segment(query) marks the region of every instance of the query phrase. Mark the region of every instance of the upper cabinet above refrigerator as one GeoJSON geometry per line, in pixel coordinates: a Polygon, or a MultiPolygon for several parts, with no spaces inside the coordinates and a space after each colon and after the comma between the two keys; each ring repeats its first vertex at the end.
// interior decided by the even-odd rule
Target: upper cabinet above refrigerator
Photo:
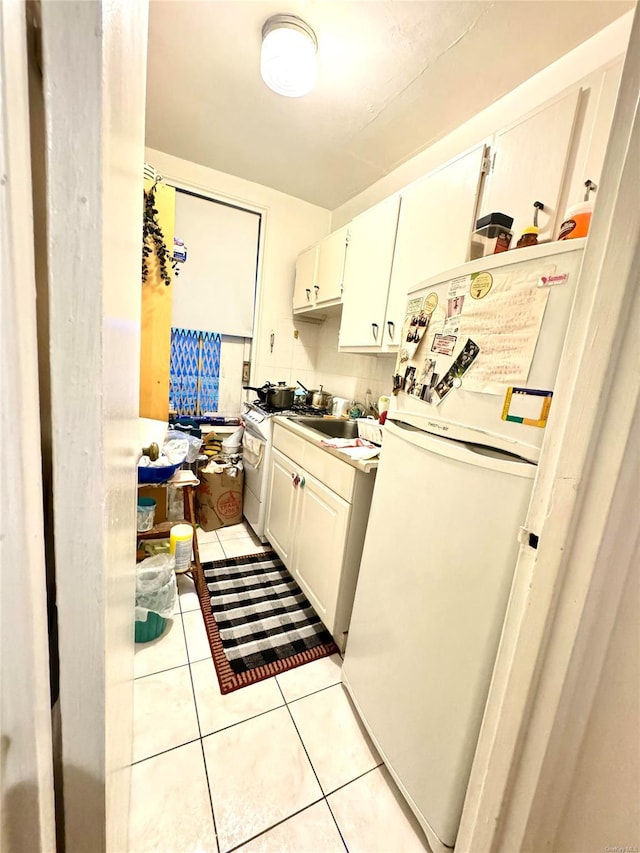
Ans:
{"type": "Polygon", "coordinates": [[[387,307],[383,343],[391,351],[398,346],[397,334],[403,326],[407,292],[421,281],[442,271],[461,264],[467,260],[470,236],[474,226],[485,164],[485,145],[480,145],[414,184],[401,193],[401,206],[387,307]]]}
{"type": "Polygon", "coordinates": [[[540,242],[555,239],[563,211],[559,207],[573,137],[581,91],[576,90],[495,134],[491,144],[491,168],[486,180],[479,215],[483,216],[492,212],[502,212],[514,218],[512,248],[524,229],[533,224],[534,202],[538,201],[545,205],[539,216],[540,242]]]}

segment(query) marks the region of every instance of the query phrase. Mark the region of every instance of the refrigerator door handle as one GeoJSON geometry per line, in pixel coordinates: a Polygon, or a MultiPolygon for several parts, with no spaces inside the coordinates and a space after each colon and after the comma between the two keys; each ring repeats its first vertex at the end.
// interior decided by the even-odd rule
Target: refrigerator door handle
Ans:
{"type": "Polygon", "coordinates": [[[435,435],[405,423],[395,420],[387,420],[385,424],[385,430],[412,445],[432,453],[478,467],[513,474],[517,476],[534,479],[536,470],[536,465],[512,454],[510,454],[481,445],[475,445],[435,435]]]}

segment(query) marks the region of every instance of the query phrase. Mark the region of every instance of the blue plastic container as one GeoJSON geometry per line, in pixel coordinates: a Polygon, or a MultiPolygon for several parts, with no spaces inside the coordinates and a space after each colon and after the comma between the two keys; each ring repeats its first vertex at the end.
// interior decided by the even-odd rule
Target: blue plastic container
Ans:
{"type": "Polygon", "coordinates": [[[175,465],[160,467],[138,467],[138,484],[161,484],[166,482],[172,477],[175,472],[182,464],[182,462],[175,465]]]}

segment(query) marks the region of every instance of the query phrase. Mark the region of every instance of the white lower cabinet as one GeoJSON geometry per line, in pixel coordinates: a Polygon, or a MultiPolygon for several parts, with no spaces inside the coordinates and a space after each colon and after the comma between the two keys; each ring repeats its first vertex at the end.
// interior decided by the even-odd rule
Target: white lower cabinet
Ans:
{"type": "Polygon", "coordinates": [[[335,622],[336,605],[352,506],[310,475],[303,473],[298,490],[298,510],[296,526],[298,537],[292,567],[294,576],[325,625],[335,622]]]}
{"type": "Polygon", "coordinates": [[[297,507],[297,493],[294,488],[293,481],[295,474],[295,465],[285,456],[274,449],[271,455],[271,469],[268,499],[268,511],[266,523],[268,539],[286,565],[289,566],[293,550],[293,543],[295,528],[295,518],[297,507]]]}
{"type": "Polygon", "coordinates": [[[375,477],[375,472],[366,474],[321,450],[314,444],[276,424],[274,428],[274,446],[271,456],[271,472],[265,530],[266,537],[290,572],[341,649],[345,646],[375,477]]]}

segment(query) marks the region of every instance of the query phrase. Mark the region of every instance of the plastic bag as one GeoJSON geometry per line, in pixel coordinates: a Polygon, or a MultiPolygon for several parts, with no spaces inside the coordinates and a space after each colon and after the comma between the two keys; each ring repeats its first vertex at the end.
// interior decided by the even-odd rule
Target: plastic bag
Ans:
{"type": "Polygon", "coordinates": [[[182,464],[187,457],[189,449],[189,443],[186,437],[182,436],[181,437],[168,440],[164,443],[162,450],[162,455],[168,458],[168,464],[182,464]]]}
{"type": "Polygon", "coordinates": [[[148,612],[153,612],[162,617],[168,618],[173,615],[177,599],[177,584],[174,570],[175,562],[173,555],[163,554],[143,560],[136,568],[136,592],[135,621],[146,621],[148,612]]]}
{"type": "Polygon", "coordinates": [[[186,440],[188,443],[188,447],[185,461],[188,463],[192,463],[196,461],[203,443],[203,439],[188,434],[180,430],[168,430],[165,441],[167,442],[177,440],[186,440]]]}

